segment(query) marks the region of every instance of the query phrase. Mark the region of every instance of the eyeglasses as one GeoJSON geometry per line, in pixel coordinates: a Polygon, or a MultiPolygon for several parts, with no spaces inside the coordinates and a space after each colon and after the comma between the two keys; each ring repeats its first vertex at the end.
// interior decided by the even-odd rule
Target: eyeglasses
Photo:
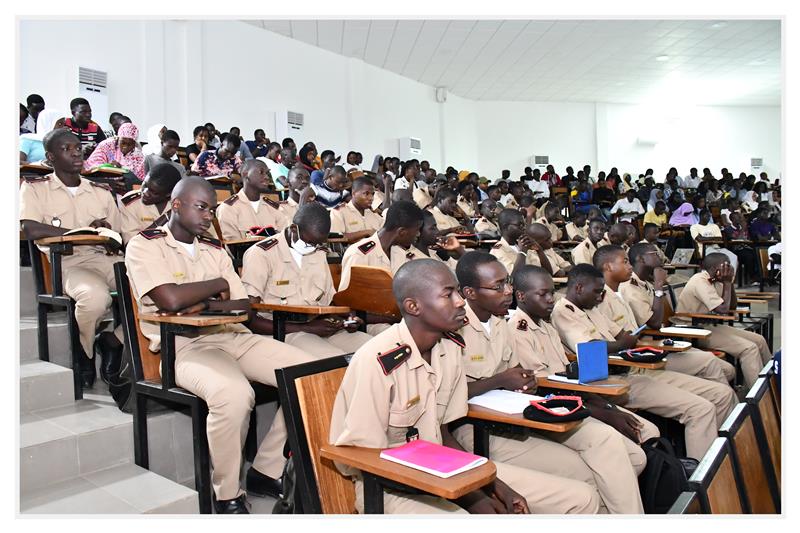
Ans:
{"type": "Polygon", "coordinates": [[[512,279],[509,275],[505,280],[492,287],[488,287],[480,286],[478,288],[489,290],[492,290],[498,292],[504,292],[507,287],[511,287],[512,283],[512,279]]]}

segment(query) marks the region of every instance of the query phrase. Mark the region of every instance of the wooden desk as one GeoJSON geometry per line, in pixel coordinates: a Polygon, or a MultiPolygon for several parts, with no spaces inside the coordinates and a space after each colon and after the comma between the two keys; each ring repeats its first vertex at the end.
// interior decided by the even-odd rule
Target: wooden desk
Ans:
{"type": "Polygon", "coordinates": [[[575,421],[560,423],[549,423],[539,422],[527,419],[521,414],[509,414],[490,409],[482,406],[470,405],[467,415],[468,418],[497,423],[543,430],[557,433],[561,433],[569,431],[576,427],[581,421],[575,421]]]}
{"type": "Polygon", "coordinates": [[[88,170],[81,171],[81,175],[87,177],[121,177],[128,172],[122,168],[108,167],[95,167],[88,170]]]}
{"type": "MultiPolygon", "coordinates": [[[[662,369],[666,366],[666,362],[662,360],[662,361],[651,363],[638,362],[628,361],[619,356],[614,356],[608,355],[608,364],[611,365],[623,367],[653,369],[662,369]]],[[[567,354],[567,358],[571,361],[577,360],[577,356],[573,354],[567,354]]],[[[643,346],[652,346],[652,344],[646,344],[643,346]]]]}
{"type": "Polygon", "coordinates": [[[97,235],[63,235],[59,236],[44,238],[36,240],[35,244],[42,246],[49,246],[57,244],[90,245],[100,245],[113,241],[109,237],[97,235]]]}
{"type": "Polygon", "coordinates": [[[248,315],[244,314],[239,316],[230,315],[214,316],[201,316],[198,314],[177,315],[169,314],[164,315],[152,313],[138,315],[139,319],[150,322],[197,327],[203,327],[229,324],[242,323],[248,321],[248,315]]]}
{"type": "Polygon", "coordinates": [[[537,386],[545,388],[591,393],[608,396],[621,396],[627,393],[630,387],[628,383],[622,380],[612,378],[595,382],[591,384],[576,384],[550,380],[546,377],[537,378],[537,386]]]}
{"type": "Polygon", "coordinates": [[[552,243],[554,247],[561,248],[566,248],[570,249],[575,247],[576,245],[581,244],[579,243],[583,241],[553,241],[552,243]]]}
{"type": "Polygon", "coordinates": [[[244,245],[248,245],[253,244],[270,237],[256,236],[251,237],[247,237],[239,239],[226,240],[223,244],[230,246],[244,245]]]}
{"type": "Polygon", "coordinates": [[[345,314],[350,313],[350,308],[345,306],[295,306],[278,304],[262,303],[256,303],[251,305],[254,310],[261,311],[294,313],[310,315],[345,314]]]}
{"type": "MultiPolygon", "coordinates": [[[[456,499],[472,491],[485,486],[496,478],[496,466],[490,461],[474,469],[453,476],[449,478],[443,478],[390,461],[379,458],[381,449],[349,446],[336,446],[329,444],[325,444],[320,447],[320,455],[324,458],[356,468],[367,474],[400,483],[446,499],[456,499]]],[[[367,480],[365,475],[364,489],[367,493],[367,480]]]]}
{"type": "MultiPolygon", "coordinates": [[[[706,330],[706,332],[698,334],[680,331],[680,333],[671,333],[661,332],[660,330],[648,329],[642,330],[642,335],[657,337],[665,337],[669,338],[678,336],[683,339],[704,339],[710,336],[711,332],[706,330]]],[[[669,327],[678,327],[676,326],[666,326],[669,327]]],[[[681,330],[686,328],[677,328],[681,330]]],[[[703,329],[701,328],[692,328],[695,329],[703,329]]]]}

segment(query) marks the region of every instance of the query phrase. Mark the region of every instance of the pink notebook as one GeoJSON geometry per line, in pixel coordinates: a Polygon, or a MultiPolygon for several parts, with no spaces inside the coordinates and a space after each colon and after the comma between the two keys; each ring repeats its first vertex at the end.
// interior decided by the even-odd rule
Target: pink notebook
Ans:
{"type": "Polygon", "coordinates": [[[487,462],[486,458],[423,440],[415,440],[396,448],[383,450],[379,457],[444,478],[448,478],[452,476],[475,468],[487,462]]]}

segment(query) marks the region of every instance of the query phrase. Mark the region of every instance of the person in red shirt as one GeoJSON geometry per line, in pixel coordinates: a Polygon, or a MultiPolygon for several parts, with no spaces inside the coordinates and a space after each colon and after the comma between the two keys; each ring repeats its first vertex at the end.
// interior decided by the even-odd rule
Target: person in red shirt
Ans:
{"type": "Polygon", "coordinates": [[[101,127],[97,123],[92,121],[92,111],[89,102],[83,98],[79,97],[74,99],[69,103],[72,117],[65,119],[65,126],[78,136],[80,140],[84,160],[88,158],[98,143],[106,139],[106,137],[101,127]]]}
{"type": "Polygon", "coordinates": [[[541,179],[546,182],[547,182],[550,187],[561,187],[561,178],[556,174],[552,165],[547,165],[546,172],[542,175],[541,179]]]}

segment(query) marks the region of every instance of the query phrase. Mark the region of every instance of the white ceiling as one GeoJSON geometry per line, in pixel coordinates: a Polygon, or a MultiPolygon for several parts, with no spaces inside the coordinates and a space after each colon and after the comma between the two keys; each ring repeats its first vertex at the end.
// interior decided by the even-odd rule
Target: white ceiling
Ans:
{"type": "Polygon", "coordinates": [[[342,55],[358,59],[428,85],[445,87],[456,95],[475,100],[655,103],[670,98],[680,103],[715,105],[779,105],[781,92],[781,24],[776,20],[365,20],[249,20],[244,22],[342,55]],[[655,60],[660,55],[670,56],[665,62],[655,60]]]}

